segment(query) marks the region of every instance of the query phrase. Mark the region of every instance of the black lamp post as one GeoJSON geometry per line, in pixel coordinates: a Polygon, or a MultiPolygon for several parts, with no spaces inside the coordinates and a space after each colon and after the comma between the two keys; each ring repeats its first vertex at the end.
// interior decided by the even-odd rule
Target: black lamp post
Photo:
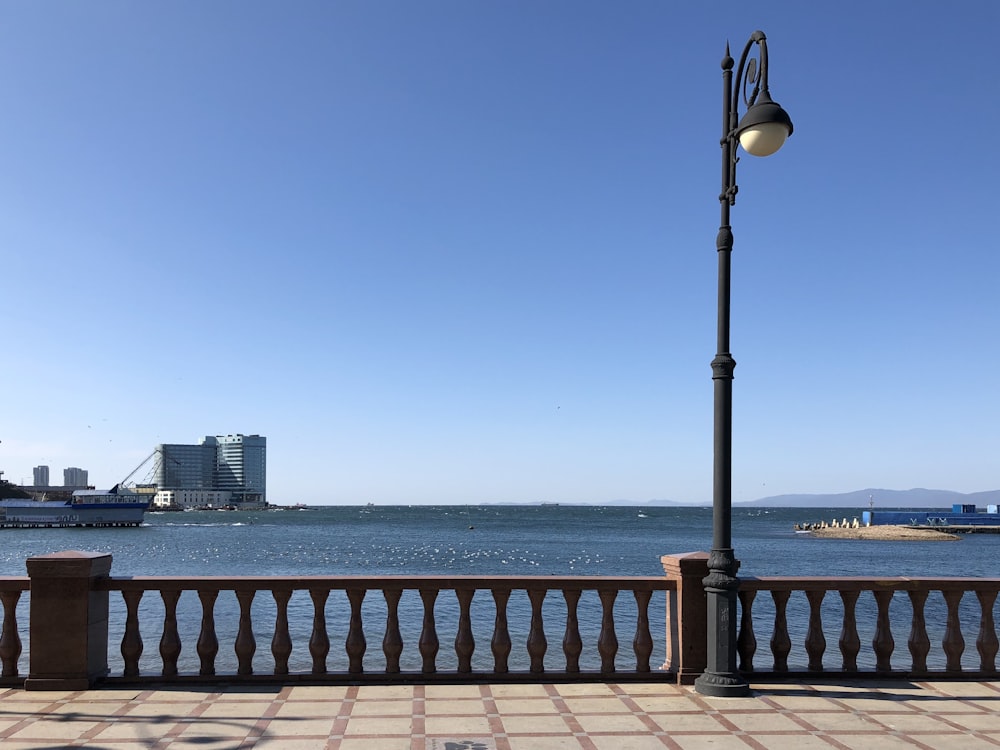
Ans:
{"type": "Polygon", "coordinates": [[[730,207],[735,204],[737,151],[740,144],[750,155],[767,156],[777,151],[794,129],[788,114],[769,97],[766,37],[762,31],[755,31],[745,46],[738,65],[735,87],[733,83],[733,61],[728,46],[722,63],[724,90],[723,112],[721,220],[717,240],[718,262],[718,301],[717,354],[712,363],[714,394],[713,546],[708,561],[709,574],[704,580],[707,596],[707,667],[695,683],[697,692],[708,695],[732,697],[749,695],[749,685],[737,670],[737,598],[739,561],[735,558],[731,537],[732,477],[732,384],[735,361],[730,354],[730,273],[733,236],[730,224],[730,207]],[[739,120],[739,103],[741,95],[747,108],[745,116],[739,120]],[[759,50],[759,64],[750,54],[755,44],[759,50]]]}

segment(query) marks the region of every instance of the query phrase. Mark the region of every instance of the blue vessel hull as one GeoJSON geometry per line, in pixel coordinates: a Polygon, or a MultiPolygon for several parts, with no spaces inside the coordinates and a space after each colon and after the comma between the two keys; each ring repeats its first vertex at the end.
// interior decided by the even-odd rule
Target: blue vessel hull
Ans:
{"type": "Polygon", "coordinates": [[[79,503],[65,501],[2,500],[0,504],[0,528],[50,528],[83,527],[136,526],[142,524],[148,504],[143,502],[79,503]]]}

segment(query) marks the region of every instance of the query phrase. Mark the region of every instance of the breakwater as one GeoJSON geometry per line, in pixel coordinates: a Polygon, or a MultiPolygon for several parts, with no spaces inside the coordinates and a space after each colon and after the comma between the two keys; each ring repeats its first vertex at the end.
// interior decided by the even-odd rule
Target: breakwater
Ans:
{"type": "Polygon", "coordinates": [[[885,526],[833,527],[829,526],[811,531],[811,535],[818,538],[833,539],[852,539],[878,541],[954,541],[960,538],[956,533],[950,533],[946,528],[926,528],[903,526],[885,526]]]}

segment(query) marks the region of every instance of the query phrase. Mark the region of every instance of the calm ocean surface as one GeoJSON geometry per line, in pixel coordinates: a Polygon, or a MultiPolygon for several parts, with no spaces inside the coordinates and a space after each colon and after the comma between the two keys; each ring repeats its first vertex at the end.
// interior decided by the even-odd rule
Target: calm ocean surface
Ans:
{"type": "MultiPolygon", "coordinates": [[[[49,529],[0,531],[0,575],[25,575],[27,557],[69,549],[112,553],[112,575],[347,575],[351,574],[556,575],[662,575],[660,555],[711,549],[711,508],[544,505],[526,506],[419,506],[321,507],[260,512],[204,511],[147,514],[144,527],[123,529],[49,529]]],[[[970,535],[956,542],[889,542],[817,539],[793,532],[793,524],[861,515],[844,509],[734,508],[732,537],[743,575],[998,576],[1000,535],[970,535]]],[[[146,650],[143,667],[154,658],[163,609],[154,597],[144,597],[141,614],[146,650]]],[[[184,595],[179,614],[185,644],[194,644],[201,615],[196,596],[184,595]]],[[[297,645],[308,641],[312,605],[303,591],[293,597],[290,613],[307,631],[292,633],[297,645]]],[[[254,603],[254,630],[266,631],[274,622],[264,595],[254,603]]],[[[652,663],[662,663],[662,601],[655,602],[650,617],[658,647],[652,663]]],[[[236,605],[218,599],[220,661],[226,648],[226,619],[236,605]]],[[[366,615],[370,656],[379,650],[379,612],[366,615]]],[[[483,622],[492,625],[489,597],[480,593],[475,602],[483,622]]],[[[447,668],[446,645],[455,632],[439,622],[442,651],[440,668],[447,668]]],[[[793,628],[804,627],[806,608],[790,605],[789,622],[793,628]]],[[[894,619],[909,627],[909,616],[901,597],[894,597],[894,619]]],[[[477,633],[477,658],[488,658],[489,630],[477,633]]],[[[444,623],[456,607],[444,591],[438,601],[444,623]]],[[[832,601],[826,625],[839,632],[839,612],[832,601]]],[[[963,620],[979,621],[975,606],[963,601],[963,620]]],[[[331,617],[331,643],[335,641],[344,607],[331,617]]],[[[269,638],[258,635],[258,660],[267,651],[269,638]]],[[[766,618],[768,602],[760,599],[754,611],[766,618]]],[[[896,634],[898,648],[905,652],[906,631],[896,634]]],[[[632,633],[619,632],[624,655],[632,633]]],[[[27,611],[19,609],[20,628],[27,629],[27,611]]],[[[550,638],[550,652],[557,651],[561,634],[550,638]]],[[[827,635],[830,651],[836,651],[836,632],[827,635]]],[[[379,597],[369,596],[365,608],[377,608],[379,597]]],[[[404,601],[400,616],[418,603],[404,601]]],[[[598,604],[582,602],[581,621],[588,608],[598,604]]],[[[859,605],[859,629],[867,624],[859,605]]],[[[965,632],[967,641],[974,642],[975,630],[965,632]]],[[[187,658],[195,658],[192,645],[186,646],[187,658]]],[[[414,644],[417,635],[404,633],[404,638],[414,644]]],[[[512,626],[518,604],[512,599],[512,626]]],[[[937,627],[929,610],[929,626],[937,627]]]]}
{"type": "MultiPolygon", "coordinates": [[[[345,506],[259,512],[196,511],[179,513],[148,513],[143,527],[119,529],[49,529],[0,531],[0,575],[24,575],[26,557],[69,549],[112,553],[114,575],[296,575],[391,574],[660,575],[660,555],[711,549],[711,509],[706,507],[488,506],[345,506]]],[[[957,542],[888,542],[818,539],[793,532],[793,523],[859,516],[843,509],[733,509],[733,539],[742,575],[881,575],[996,576],[1000,568],[997,552],[1000,536],[970,535],[957,542]]]]}

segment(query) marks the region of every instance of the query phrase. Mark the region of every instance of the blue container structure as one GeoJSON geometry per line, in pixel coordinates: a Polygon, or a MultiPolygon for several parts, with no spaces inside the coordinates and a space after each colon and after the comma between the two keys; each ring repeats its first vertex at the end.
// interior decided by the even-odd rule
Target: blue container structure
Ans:
{"type": "Polygon", "coordinates": [[[975,504],[954,504],[950,512],[946,510],[870,510],[862,512],[862,524],[867,525],[898,525],[921,526],[1000,526],[1000,516],[997,506],[988,506],[986,512],[978,512],[975,504]]]}

